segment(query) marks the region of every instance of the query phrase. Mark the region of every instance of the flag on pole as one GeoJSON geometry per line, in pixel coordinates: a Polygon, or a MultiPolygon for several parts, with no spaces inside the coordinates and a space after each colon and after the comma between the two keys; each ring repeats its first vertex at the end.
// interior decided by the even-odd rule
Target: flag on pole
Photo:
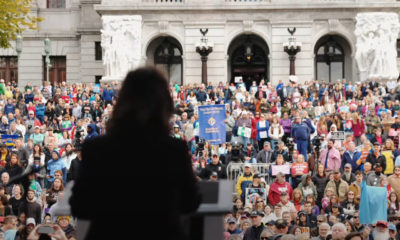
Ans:
{"type": "Polygon", "coordinates": [[[387,221],[387,187],[379,187],[367,186],[364,180],[361,185],[361,200],[359,212],[359,219],[361,224],[374,224],[378,221],[381,220],[387,221]]]}

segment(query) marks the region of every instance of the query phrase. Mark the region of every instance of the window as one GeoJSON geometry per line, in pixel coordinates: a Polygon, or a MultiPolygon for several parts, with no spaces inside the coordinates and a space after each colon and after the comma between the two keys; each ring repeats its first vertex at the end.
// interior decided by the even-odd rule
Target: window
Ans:
{"type": "MultiPolygon", "coordinates": [[[[66,57],[64,56],[50,56],[50,63],[51,65],[49,69],[49,75],[50,81],[52,84],[62,82],[67,80],[66,77],[66,57]]],[[[44,78],[43,76],[44,81],[47,81],[47,71],[46,67],[45,56],[43,58],[43,72],[44,78]]]]}
{"type": "Polygon", "coordinates": [[[0,56],[0,79],[3,79],[8,82],[9,81],[13,81],[18,82],[18,58],[14,56],[0,56]]]}
{"type": "Polygon", "coordinates": [[[102,51],[101,42],[95,42],[95,60],[102,60],[102,51]]]}
{"type": "Polygon", "coordinates": [[[155,52],[154,59],[154,63],[157,68],[167,76],[168,80],[172,83],[182,84],[182,52],[181,48],[174,39],[166,37],[157,48],[155,52]]]}
{"type": "Polygon", "coordinates": [[[66,8],[66,6],[65,1],[67,0],[47,0],[47,8],[66,8]]]}
{"type": "Polygon", "coordinates": [[[317,79],[331,82],[340,79],[344,78],[344,68],[345,64],[344,60],[345,58],[343,48],[333,39],[329,38],[326,42],[320,44],[317,50],[316,61],[316,73],[317,79]]]}

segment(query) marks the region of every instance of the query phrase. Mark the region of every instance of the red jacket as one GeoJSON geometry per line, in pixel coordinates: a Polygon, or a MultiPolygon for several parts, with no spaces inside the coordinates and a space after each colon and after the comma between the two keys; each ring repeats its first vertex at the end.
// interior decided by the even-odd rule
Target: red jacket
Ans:
{"type": "Polygon", "coordinates": [[[281,184],[276,181],[270,186],[268,200],[270,204],[274,206],[275,205],[281,201],[280,198],[281,192],[286,192],[288,193],[290,198],[288,199],[292,199],[292,196],[293,190],[291,186],[288,182],[281,184]]]}
{"type": "Polygon", "coordinates": [[[354,122],[352,128],[353,126],[354,137],[359,137],[364,134],[365,128],[365,126],[363,120],[358,120],[355,124],[354,122]]]}
{"type": "Polygon", "coordinates": [[[256,139],[257,137],[257,123],[259,122],[260,118],[252,118],[251,121],[251,139],[256,139]]]}

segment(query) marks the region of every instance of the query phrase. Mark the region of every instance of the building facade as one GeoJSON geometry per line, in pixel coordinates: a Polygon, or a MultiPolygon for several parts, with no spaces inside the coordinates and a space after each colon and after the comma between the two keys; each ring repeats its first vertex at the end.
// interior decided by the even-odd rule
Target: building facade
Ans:
{"type": "Polygon", "coordinates": [[[289,74],[289,59],[283,48],[283,43],[287,41],[289,36],[288,28],[296,28],[294,35],[302,44],[301,52],[296,57],[296,74],[301,82],[316,79],[333,82],[340,78],[355,81],[359,80],[359,72],[354,57],[356,49],[356,38],[354,33],[357,14],[361,12],[400,12],[400,2],[395,0],[37,0],[31,14],[44,17],[44,21],[40,23],[37,31],[27,31],[23,33],[23,49],[18,64],[16,51],[12,49],[0,49],[0,78],[18,80],[19,85],[25,85],[29,81],[33,84],[40,84],[46,77],[46,70],[44,62],[44,40],[47,36],[51,41],[51,60],[50,81],[85,82],[97,82],[104,74],[101,45],[102,16],[125,15],[138,15],[142,18],[140,33],[141,49],[136,49],[141,55],[140,65],[155,65],[167,75],[171,83],[186,84],[201,83],[201,61],[195,47],[201,38],[200,29],[208,29],[207,36],[209,41],[214,44],[213,52],[208,56],[208,81],[214,84],[232,82],[237,77],[241,77],[248,83],[264,79],[275,84],[280,80],[287,81],[289,74]]]}

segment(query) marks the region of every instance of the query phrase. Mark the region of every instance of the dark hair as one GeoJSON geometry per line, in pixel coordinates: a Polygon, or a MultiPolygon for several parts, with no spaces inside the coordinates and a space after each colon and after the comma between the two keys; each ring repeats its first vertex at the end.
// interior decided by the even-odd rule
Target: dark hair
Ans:
{"type": "Polygon", "coordinates": [[[346,234],[345,240],[351,240],[352,238],[357,236],[361,238],[361,239],[365,239],[363,237],[363,233],[359,232],[353,232],[349,233],[347,236],[346,234]]]}
{"type": "Polygon", "coordinates": [[[358,169],[355,173],[355,175],[362,175],[362,172],[359,170],[358,169]]]}
{"type": "Polygon", "coordinates": [[[144,67],[128,73],[123,83],[119,93],[117,102],[113,110],[112,117],[107,125],[107,129],[110,133],[117,132],[122,132],[129,133],[134,130],[149,131],[160,134],[169,135],[169,119],[173,111],[173,102],[169,90],[167,81],[163,75],[156,69],[152,67],[144,67]]]}

